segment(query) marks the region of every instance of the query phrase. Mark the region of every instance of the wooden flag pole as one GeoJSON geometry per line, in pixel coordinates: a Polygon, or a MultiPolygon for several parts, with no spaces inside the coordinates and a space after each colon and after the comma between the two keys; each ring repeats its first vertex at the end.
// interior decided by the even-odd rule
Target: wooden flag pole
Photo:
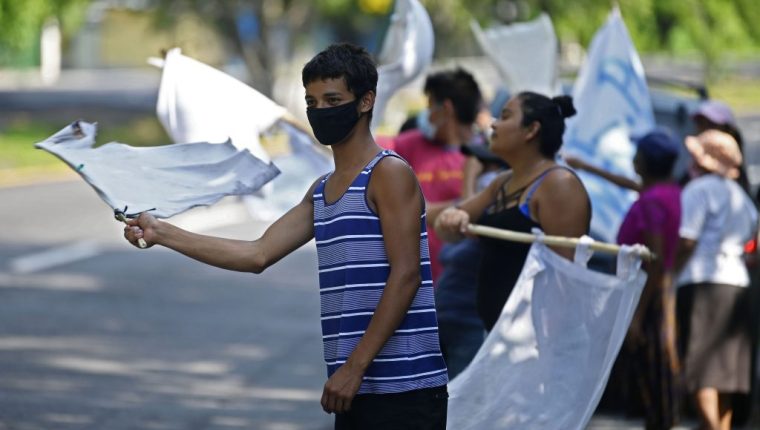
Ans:
{"type": "MultiPolygon", "coordinates": [[[[574,248],[581,243],[580,239],[557,236],[539,236],[533,234],[517,232],[473,224],[469,224],[468,227],[469,232],[482,236],[524,243],[531,243],[539,241],[547,245],[574,248]]],[[[593,242],[589,244],[589,248],[593,250],[607,253],[616,254],[620,251],[621,247],[618,245],[601,242],[593,242]]],[[[643,260],[652,261],[658,257],[647,248],[643,247],[639,254],[643,260]]]]}

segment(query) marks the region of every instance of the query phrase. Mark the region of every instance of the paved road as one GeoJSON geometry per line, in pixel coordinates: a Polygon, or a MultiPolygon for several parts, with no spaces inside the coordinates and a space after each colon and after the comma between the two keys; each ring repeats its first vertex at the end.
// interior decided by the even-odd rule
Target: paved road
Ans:
{"type": "MultiPolygon", "coordinates": [[[[77,181],[42,185],[0,189],[0,293],[0,430],[75,429],[109,430],[134,429],[190,430],[201,429],[323,430],[331,428],[332,420],[318,407],[324,376],[319,335],[315,249],[309,244],[259,276],[224,271],[198,264],[184,257],[159,248],[139,252],[121,240],[121,226],[110,218],[110,211],[85,184],[77,181]]],[[[239,204],[229,199],[211,209],[199,209],[177,221],[187,226],[218,225],[210,233],[241,238],[256,238],[266,224],[249,220],[240,223],[239,204]]],[[[610,417],[596,417],[589,428],[596,430],[643,428],[636,422],[610,417]]]]}
{"type": "MultiPolygon", "coordinates": [[[[4,228],[0,236],[0,429],[258,429],[329,429],[331,421],[318,406],[325,374],[320,355],[314,248],[308,245],[261,276],[227,272],[197,264],[186,258],[160,249],[140,252],[121,242],[121,226],[111,219],[109,211],[88,187],[78,182],[0,190],[0,219],[4,228]],[[93,256],[58,266],[31,270],[47,258],[39,252],[63,249],[63,256],[76,256],[77,250],[65,246],[78,243],[81,249],[94,249],[93,256]]],[[[220,228],[212,233],[253,238],[263,226],[253,222],[220,228]]],[[[220,225],[218,214],[201,211],[200,220],[207,218],[220,225]]],[[[60,257],[46,255],[49,262],[60,257]]]]}

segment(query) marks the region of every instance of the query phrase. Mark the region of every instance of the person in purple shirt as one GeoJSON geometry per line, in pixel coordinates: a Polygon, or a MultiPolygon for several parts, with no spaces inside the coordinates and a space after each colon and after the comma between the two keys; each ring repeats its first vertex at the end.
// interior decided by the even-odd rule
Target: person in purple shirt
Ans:
{"type": "Polygon", "coordinates": [[[638,141],[636,154],[633,160],[634,168],[641,179],[641,183],[615,175],[573,157],[564,157],[572,167],[596,174],[616,184],[639,192],[639,197],[630,208],[619,229],[617,240],[620,244],[644,244],[658,256],[656,260],[643,264],[648,278],[628,332],[625,350],[621,351],[621,361],[626,369],[633,393],[637,393],[645,414],[646,429],[669,429],[677,422],[678,394],[677,378],[679,367],[675,336],[675,291],[670,272],[674,265],[678,241],[681,211],[680,202],[680,188],[670,177],[679,152],[679,144],[665,130],[656,130],[646,135],[638,141]]]}

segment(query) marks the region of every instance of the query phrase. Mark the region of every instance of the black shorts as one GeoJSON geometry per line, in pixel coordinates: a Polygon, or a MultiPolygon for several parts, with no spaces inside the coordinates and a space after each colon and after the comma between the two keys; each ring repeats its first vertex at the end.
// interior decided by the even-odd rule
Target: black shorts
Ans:
{"type": "Polygon", "coordinates": [[[443,386],[391,394],[364,394],[355,396],[352,402],[350,411],[340,414],[336,414],[335,425],[335,430],[445,430],[446,426],[448,396],[447,386],[443,386]]]}

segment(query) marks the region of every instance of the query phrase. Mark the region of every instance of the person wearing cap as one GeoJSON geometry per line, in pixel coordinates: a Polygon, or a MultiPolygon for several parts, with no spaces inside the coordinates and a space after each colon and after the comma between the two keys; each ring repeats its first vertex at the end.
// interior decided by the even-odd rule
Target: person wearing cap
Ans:
{"type": "Polygon", "coordinates": [[[720,129],[724,127],[729,126],[736,128],[736,121],[732,111],[726,104],[715,100],[704,100],[699,104],[697,108],[692,114],[692,118],[698,131],[705,131],[711,129],[720,129]]]}
{"type": "MultiPolygon", "coordinates": [[[[730,134],[737,142],[740,152],[744,153],[743,140],[737,122],[733,113],[729,106],[719,101],[713,100],[703,100],[691,115],[697,134],[710,130],[718,130],[730,134]]],[[[745,191],[749,192],[750,187],[748,177],[743,163],[739,168],[739,175],[736,180],[745,191]]]]}
{"type": "Polygon", "coordinates": [[[677,314],[679,325],[679,348],[682,355],[686,388],[694,397],[703,429],[729,429],[731,425],[734,394],[750,392],[751,330],[750,324],[749,275],[743,259],[744,244],[757,234],[758,213],[753,203],[735,180],[739,176],[743,158],[738,143],[730,134],[717,130],[707,130],[696,136],[686,137],[685,144],[692,157],[690,172],[692,179],[682,191],[682,215],[679,233],[680,238],[675,267],[677,277],[677,314]]]}
{"type": "Polygon", "coordinates": [[[646,429],[670,429],[677,421],[679,391],[677,383],[679,372],[675,333],[675,293],[669,272],[673,268],[679,239],[678,233],[681,214],[680,201],[680,188],[670,177],[679,153],[679,145],[666,129],[657,129],[650,132],[637,141],[637,150],[633,160],[634,170],[641,177],[639,182],[607,172],[578,159],[566,156],[565,160],[573,167],[596,174],[620,186],[640,192],[639,197],[632,205],[620,226],[617,238],[619,244],[643,244],[660,257],[656,260],[644,263],[643,268],[647,274],[647,280],[626,337],[626,348],[621,350],[618,363],[632,389],[624,395],[632,400],[628,405],[631,410],[637,409],[634,405],[642,405],[644,412],[646,429]]]}

